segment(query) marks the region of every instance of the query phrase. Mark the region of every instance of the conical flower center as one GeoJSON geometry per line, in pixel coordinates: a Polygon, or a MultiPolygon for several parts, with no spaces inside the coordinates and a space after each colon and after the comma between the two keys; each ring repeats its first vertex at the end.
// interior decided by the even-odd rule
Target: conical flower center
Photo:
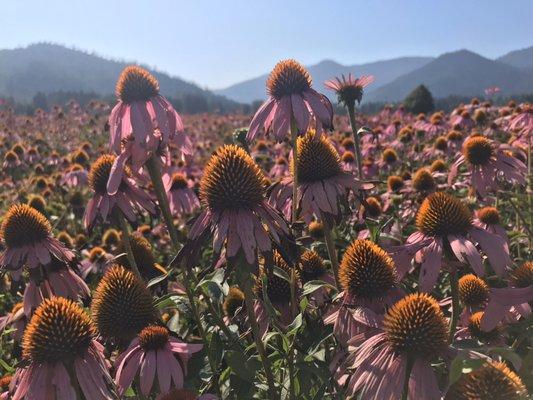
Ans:
{"type": "Polygon", "coordinates": [[[523,399],[527,393],[526,389],[519,376],[512,372],[503,362],[488,362],[481,367],[461,377],[451,388],[445,398],[447,400],[511,400],[516,400],[523,399]]]}
{"type": "Polygon", "coordinates": [[[130,104],[137,101],[146,101],[159,94],[159,85],[156,78],[143,68],[136,66],[127,66],[121,73],[116,85],[116,95],[123,103],[130,104]]]}
{"type": "Polygon", "coordinates": [[[433,172],[442,172],[446,171],[447,167],[446,164],[443,160],[437,159],[431,164],[430,171],[433,172]]]}
{"type": "Polygon", "coordinates": [[[444,137],[438,137],[435,142],[434,145],[434,147],[435,149],[443,151],[447,149],[447,139],[444,137]]]}
{"type": "Polygon", "coordinates": [[[299,267],[302,280],[304,283],[309,281],[316,280],[320,279],[324,274],[326,272],[326,268],[324,264],[324,261],[317,252],[310,250],[306,250],[300,257],[299,267]]]}
{"type": "Polygon", "coordinates": [[[390,175],[387,180],[387,184],[389,191],[393,192],[397,192],[398,191],[404,187],[404,181],[402,177],[395,175],[390,175]]]}
{"type": "Polygon", "coordinates": [[[99,157],[92,165],[88,176],[89,186],[95,193],[100,194],[107,194],[107,185],[113,164],[115,160],[115,156],[107,154],[99,157]]]}
{"type": "Polygon", "coordinates": [[[416,219],[416,225],[419,231],[428,236],[445,236],[451,234],[458,234],[463,235],[470,229],[472,221],[472,216],[470,211],[459,199],[442,192],[437,192],[428,196],[423,202],[418,212],[416,219]]]}
{"type": "MultiPolygon", "coordinates": [[[[284,279],[273,273],[268,277],[267,290],[268,298],[273,302],[282,303],[286,303],[290,301],[291,295],[290,283],[284,279]]],[[[273,255],[274,266],[279,268],[286,272],[289,277],[291,277],[292,269],[276,251],[273,255]]],[[[257,297],[262,298],[263,296],[263,288],[262,279],[267,273],[266,268],[262,266],[254,287],[254,291],[257,297]]]]}
{"type": "Polygon", "coordinates": [[[482,208],[477,211],[477,215],[480,221],[486,224],[491,225],[495,225],[500,223],[500,216],[498,210],[494,207],[487,206],[487,207],[482,208]]]}
{"type": "Polygon", "coordinates": [[[301,64],[294,60],[290,59],[279,62],[274,68],[268,77],[266,85],[268,94],[278,100],[285,96],[288,96],[294,94],[301,94],[305,91],[310,89],[312,82],[311,78],[307,70],[301,64]]]}
{"type": "Polygon", "coordinates": [[[376,218],[380,216],[382,212],[382,209],[380,201],[377,198],[373,197],[368,197],[364,206],[364,211],[366,216],[373,218],[376,218]]]}
{"type": "Polygon", "coordinates": [[[355,162],[355,158],[354,154],[350,151],[346,151],[342,156],[341,158],[343,162],[350,164],[355,162]]]}
{"type": "Polygon", "coordinates": [[[156,319],[151,295],[145,284],[138,279],[134,274],[123,267],[114,264],[106,273],[98,285],[94,294],[91,309],[92,315],[100,334],[107,338],[115,338],[130,339],[156,319]]]}
{"type": "Polygon", "coordinates": [[[310,131],[297,139],[298,157],[298,181],[306,183],[311,183],[327,179],[338,175],[342,170],[338,153],[328,139],[322,134],[320,138],[316,138],[314,131],[310,131]]]}
{"type": "Polygon", "coordinates": [[[177,190],[184,189],[188,187],[188,183],[186,178],[183,174],[179,173],[175,173],[172,177],[172,181],[170,190],[177,190]]]}
{"type": "Polygon", "coordinates": [[[462,151],[464,156],[469,163],[474,166],[483,165],[487,163],[493,155],[494,151],[490,140],[484,137],[480,136],[475,136],[467,139],[463,145],[462,151]]]}
{"type": "Polygon", "coordinates": [[[434,178],[429,170],[425,168],[420,168],[415,174],[412,179],[413,188],[418,191],[422,192],[426,192],[431,191],[436,187],[435,179],[434,178]]]}
{"type": "Polygon", "coordinates": [[[81,150],[77,150],[72,156],[71,160],[73,163],[80,164],[84,164],[88,162],[89,158],[88,154],[83,150],[79,149],[81,150]]]}
{"type": "Polygon", "coordinates": [[[392,289],[396,284],[397,278],[395,266],[393,261],[383,249],[368,240],[355,240],[348,248],[343,257],[339,270],[339,279],[342,289],[357,297],[369,299],[375,299],[382,298],[388,290],[392,289]]]}
{"type": "Polygon", "coordinates": [[[44,198],[42,196],[38,195],[34,195],[29,199],[28,204],[29,206],[42,213],[45,211],[46,206],[46,202],[44,198]]]}
{"type": "Polygon", "coordinates": [[[40,362],[52,363],[60,361],[69,361],[85,352],[89,346],[94,333],[89,316],[83,310],[80,306],[69,300],[62,298],[47,299],[39,306],[29,322],[23,337],[23,357],[33,362],[42,363],[40,362]]]}
{"type": "Polygon", "coordinates": [[[168,331],[166,327],[153,325],[145,328],[140,332],[138,336],[139,340],[139,344],[143,350],[147,351],[154,350],[158,350],[164,348],[168,342],[169,336],[168,331]]]}
{"type": "Polygon", "coordinates": [[[475,307],[483,305],[487,301],[489,294],[489,288],[487,284],[481,279],[472,274],[469,274],[464,276],[459,279],[459,293],[461,301],[466,305],[471,307],[475,307]]]}
{"type": "Polygon", "coordinates": [[[395,150],[393,149],[388,148],[384,150],[382,154],[382,161],[386,163],[387,164],[391,164],[397,161],[398,160],[398,156],[395,150]]]}
{"type": "Polygon", "coordinates": [[[223,305],[223,310],[225,314],[230,317],[233,317],[239,308],[243,307],[244,303],[244,294],[239,288],[235,287],[231,287],[229,290],[228,295],[225,299],[223,305]]]}
{"type": "MultiPolygon", "coordinates": [[[[139,232],[134,232],[130,237],[130,243],[134,258],[137,265],[141,272],[151,270],[155,263],[155,258],[152,252],[152,247],[149,241],[139,232]]],[[[121,256],[116,262],[127,267],[130,267],[129,261],[126,256],[121,256]]],[[[123,242],[120,243],[117,250],[117,254],[126,253],[123,242]]]]}
{"type": "Polygon", "coordinates": [[[484,313],[481,311],[473,314],[469,319],[468,325],[468,329],[472,337],[484,343],[489,342],[495,340],[499,338],[501,334],[501,328],[498,324],[495,328],[488,332],[481,330],[481,320],[484,313]]]}
{"type": "Polygon", "coordinates": [[[390,308],[384,318],[384,328],[387,339],[394,350],[399,353],[416,358],[431,358],[445,348],[446,344],[448,331],[445,317],[439,307],[438,303],[430,296],[426,294],[416,293],[405,297],[390,308]]]}
{"type": "Polygon", "coordinates": [[[6,153],[5,158],[6,161],[12,163],[18,161],[19,159],[18,155],[13,151],[12,152],[11,150],[6,153]]]}
{"type": "Polygon", "coordinates": [[[511,277],[512,281],[516,287],[523,288],[533,285],[533,262],[529,261],[530,262],[526,262],[517,268],[511,273],[511,277]]]}
{"type": "Polygon", "coordinates": [[[204,174],[200,183],[200,196],[204,204],[209,208],[216,211],[231,210],[252,209],[262,202],[265,189],[264,183],[265,179],[264,175],[260,168],[256,165],[248,154],[240,147],[233,145],[226,145],[218,150],[211,158],[206,167],[204,174]]]}
{"type": "Polygon", "coordinates": [[[98,261],[104,256],[105,252],[101,247],[95,247],[90,251],[89,256],[89,261],[94,263],[94,262],[98,261]]]}
{"type": "Polygon", "coordinates": [[[5,243],[8,248],[15,248],[38,243],[45,240],[50,236],[52,227],[50,223],[45,216],[35,209],[25,204],[20,204],[11,206],[5,216],[2,224],[1,235],[5,243]]]}
{"type": "Polygon", "coordinates": [[[102,238],[102,243],[106,246],[113,246],[117,245],[120,241],[120,236],[119,232],[115,229],[110,229],[106,230],[102,238]]]}

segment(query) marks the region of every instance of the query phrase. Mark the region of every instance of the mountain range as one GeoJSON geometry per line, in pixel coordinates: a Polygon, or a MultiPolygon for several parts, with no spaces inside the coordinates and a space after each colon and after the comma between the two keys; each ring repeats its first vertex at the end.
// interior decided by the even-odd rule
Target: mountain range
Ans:
{"type": "MultiPolygon", "coordinates": [[[[485,88],[492,86],[500,86],[502,95],[533,93],[533,47],[510,52],[496,59],[489,59],[467,50],[461,50],[434,57],[406,57],[355,65],[343,65],[329,59],[307,67],[314,80],[314,87],[324,91],[323,82],[330,78],[351,72],[357,76],[370,74],[375,76],[375,82],[366,89],[364,100],[373,102],[400,101],[419,84],[425,84],[437,99],[451,95],[472,96],[482,96],[485,88]]],[[[0,96],[9,97],[19,102],[30,102],[37,93],[78,92],[92,93],[103,97],[112,95],[117,78],[127,62],[107,59],[97,55],[55,44],[40,43],[21,48],[0,50],[0,96]]],[[[266,98],[265,88],[266,74],[231,86],[225,89],[212,91],[202,88],[195,84],[148,67],[159,80],[162,94],[170,98],[181,99],[183,103],[196,101],[211,106],[205,110],[219,109],[230,111],[239,107],[239,103],[248,103],[266,98]]]]}
{"type": "MultiPolygon", "coordinates": [[[[528,48],[511,52],[494,60],[488,59],[466,49],[440,55],[436,58],[428,57],[404,57],[370,63],[346,66],[333,61],[324,61],[307,67],[314,81],[314,87],[325,90],[322,85],[325,80],[351,72],[357,76],[370,74],[375,76],[375,82],[366,89],[364,100],[377,102],[400,101],[419,84],[425,84],[436,98],[446,97],[451,95],[472,96],[482,96],[485,88],[492,86],[499,86],[503,95],[533,93],[533,46],[528,48]]],[[[242,103],[265,98],[265,83],[267,74],[243,82],[215,92],[242,103]]]]}

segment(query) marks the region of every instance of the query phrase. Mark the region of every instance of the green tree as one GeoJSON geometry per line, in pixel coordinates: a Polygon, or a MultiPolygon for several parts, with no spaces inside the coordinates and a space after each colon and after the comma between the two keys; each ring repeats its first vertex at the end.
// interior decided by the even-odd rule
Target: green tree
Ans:
{"type": "Polygon", "coordinates": [[[424,85],[420,85],[412,91],[404,100],[404,106],[406,110],[411,112],[415,114],[422,113],[427,113],[435,109],[433,97],[430,91],[424,85]]]}

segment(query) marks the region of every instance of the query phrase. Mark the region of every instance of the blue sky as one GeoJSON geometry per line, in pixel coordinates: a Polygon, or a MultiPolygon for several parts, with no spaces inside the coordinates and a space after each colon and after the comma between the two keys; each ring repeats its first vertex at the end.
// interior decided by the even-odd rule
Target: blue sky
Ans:
{"type": "Polygon", "coordinates": [[[219,88],[268,72],[279,59],[291,57],[309,65],[324,59],[333,59],[345,64],[366,62],[406,55],[435,55],[465,47],[488,57],[496,57],[508,51],[533,45],[533,0],[263,0],[191,0],[187,1],[155,0],[86,0],[26,0],[3,2],[0,17],[0,48],[11,48],[39,41],[49,41],[76,47],[111,57],[142,62],[209,88],[219,88]]]}

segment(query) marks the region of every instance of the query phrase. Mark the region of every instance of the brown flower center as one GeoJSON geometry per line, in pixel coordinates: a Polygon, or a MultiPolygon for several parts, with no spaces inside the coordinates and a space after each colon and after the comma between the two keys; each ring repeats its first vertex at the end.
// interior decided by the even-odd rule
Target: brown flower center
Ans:
{"type": "Polygon", "coordinates": [[[357,297],[371,299],[375,299],[383,297],[387,291],[391,289],[396,285],[397,277],[395,266],[393,261],[385,251],[375,244],[367,240],[355,240],[348,248],[344,254],[339,270],[339,279],[342,289],[357,297]]]}
{"type": "Polygon", "coordinates": [[[486,224],[491,225],[495,225],[500,223],[500,216],[498,210],[494,207],[488,206],[482,208],[477,211],[477,215],[480,221],[486,224]]]}
{"type": "Polygon", "coordinates": [[[127,66],[121,73],[116,85],[116,97],[126,104],[130,104],[137,101],[146,101],[159,94],[159,85],[157,80],[153,75],[143,68],[136,66],[127,66]]]}
{"type": "Polygon", "coordinates": [[[176,173],[172,175],[172,181],[170,190],[178,190],[187,188],[188,186],[187,178],[182,174],[180,173],[176,173]]]}
{"type": "Polygon", "coordinates": [[[461,301],[467,306],[473,307],[477,307],[483,305],[487,301],[489,294],[489,287],[483,280],[472,274],[469,274],[464,276],[459,279],[459,293],[461,301]]]}
{"type": "Polygon", "coordinates": [[[390,344],[396,352],[415,358],[432,358],[446,347],[448,330],[446,320],[438,304],[431,296],[421,293],[417,293],[405,297],[390,308],[384,318],[384,328],[387,339],[390,344]]]}
{"type": "Polygon", "coordinates": [[[223,311],[226,316],[233,317],[236,313],[238,309],[244,306],[244,293],[237,287],[230,287],[228,294],[225,299],[223,305],[223,311]]]}
{"type": "Polygon", "coordinates": [[[481,330],[481,320],[484,313],[481,311],[473,314],[469,319],[468,325],[468,329],[472,337],[480,341],[485,343],[490,342],[499,338],[502,332],[500,324],[495,327],[495,328],[488,332],[481,330]]]}
{"type": "Polygon", "coordinates": [[[200,197],[205,206],[212,210],[221,211],[228,209],[230,210],[251,209],[258,205],[263,201],[265,176],[261,170],[253,161],[249,155],[240,147],[233,145],[226,145],[218,150],[211,158],[206,167],[200,183],[200,197]]]}
{"type": "Polygon", "coordinates": [[[388,164],[391,164],[397,161],[398,160],[398,156],[395,150],[390,148],[388,148],[384,150],[382,154],[382,161],[388,164]]]}
{"type": "Polygon", "coordinates": [[[475,166],[484,165],[490,160],[494,153],[491,141],[485,137],[479,136],[473,136],[475,137],[470,137],[464,142],[462,152],[468,163],[475,166]]]}
{"type": "Polygon", "coordinates": [[[419,208],[416,220],[416,225],[419,231],[428,236],[445,236],[451,234],[458,234],[463,235],[470,229],[472,221],[472,216],[470,211],[459,199],[442,192],[436,192],[426,197],[419,208]]]}
{"type": "Polygon", "coordinates": [[[326,272],[326,268],[324,264],[324,261],[317,252],[311,250],[307,250],[300,256],[299,267],[301,278],[304,283],[309,281],[316,280],[320,279],[324,274],[326,272]]]}
{"type": "Polygon", "coordinates": [[[147,351],[154,350],[158,350],[164,348],[168,342],[169,336],[167,327],[152,325],[145,328],[140,332],[138,336],[139,340],[139,344],[143,350],[147,351]]]}
{"type": "Polygon", "coordinates": [[[83,310],[80,306],[69,300],[57,297],[59,298],[46,299],[37,309],[31,319],[24,333],[23,342],[23,357],[37,363],[54,363],[60,361],[69,361],[85,352],[89,346],[94,333],[89,316],[83,310]]]}
{"type": "Polygon", "coordinates": [[[533,285],[533,262],[529,261],[530,262],[526,262],[514,270],[511,274],[511,278],[516,287],[523,288],[533,285]]]}
{"type": "Polygon", "coordinates": [[[303,136],[299,137],[297,141],[298,155],[298,181],[308,183],[316,182],[337,176],[342,170],[340,162],[340,158],[334,147],[324,135],[317,139],[313,131],[309,131],[303,136]]]}
{"type": "Polygon", "coordinates": [[[40,212],[26,204],[18,204],[10,207],[4,217],[1,229],[1,235],[5,243],[8,248],[15,248],[27,245],[36,244],[45,240],[51,235],[52,228],[50,222],[40,212]]]}
{"type": "Polygon", "coordinates": [[[306,68],[296,61],[291,59],[278,62],[268,77],[266,85],[268,94],[278,100],[285,96],[296,94],[301,94],[305,91],[310,89],[312,82],[311,78],[306,68]]]}
{"type": "Polygon", "coordinates": [[[414,189],[420,192],[426,192],[434,190],[436,186],[435,180],[433,176],[429,170],[425,168],[420,168],[422,169],[417,170],[412,179],[412,184],[414,189]]]}
{"type": "Polygon", "coordinates": [[[397,192],[404,187],[404,181],[402,177],[400,176],[394,175],[390,175],[387,180],[387,184],[389,191],[393,192],[397,192]]]}

